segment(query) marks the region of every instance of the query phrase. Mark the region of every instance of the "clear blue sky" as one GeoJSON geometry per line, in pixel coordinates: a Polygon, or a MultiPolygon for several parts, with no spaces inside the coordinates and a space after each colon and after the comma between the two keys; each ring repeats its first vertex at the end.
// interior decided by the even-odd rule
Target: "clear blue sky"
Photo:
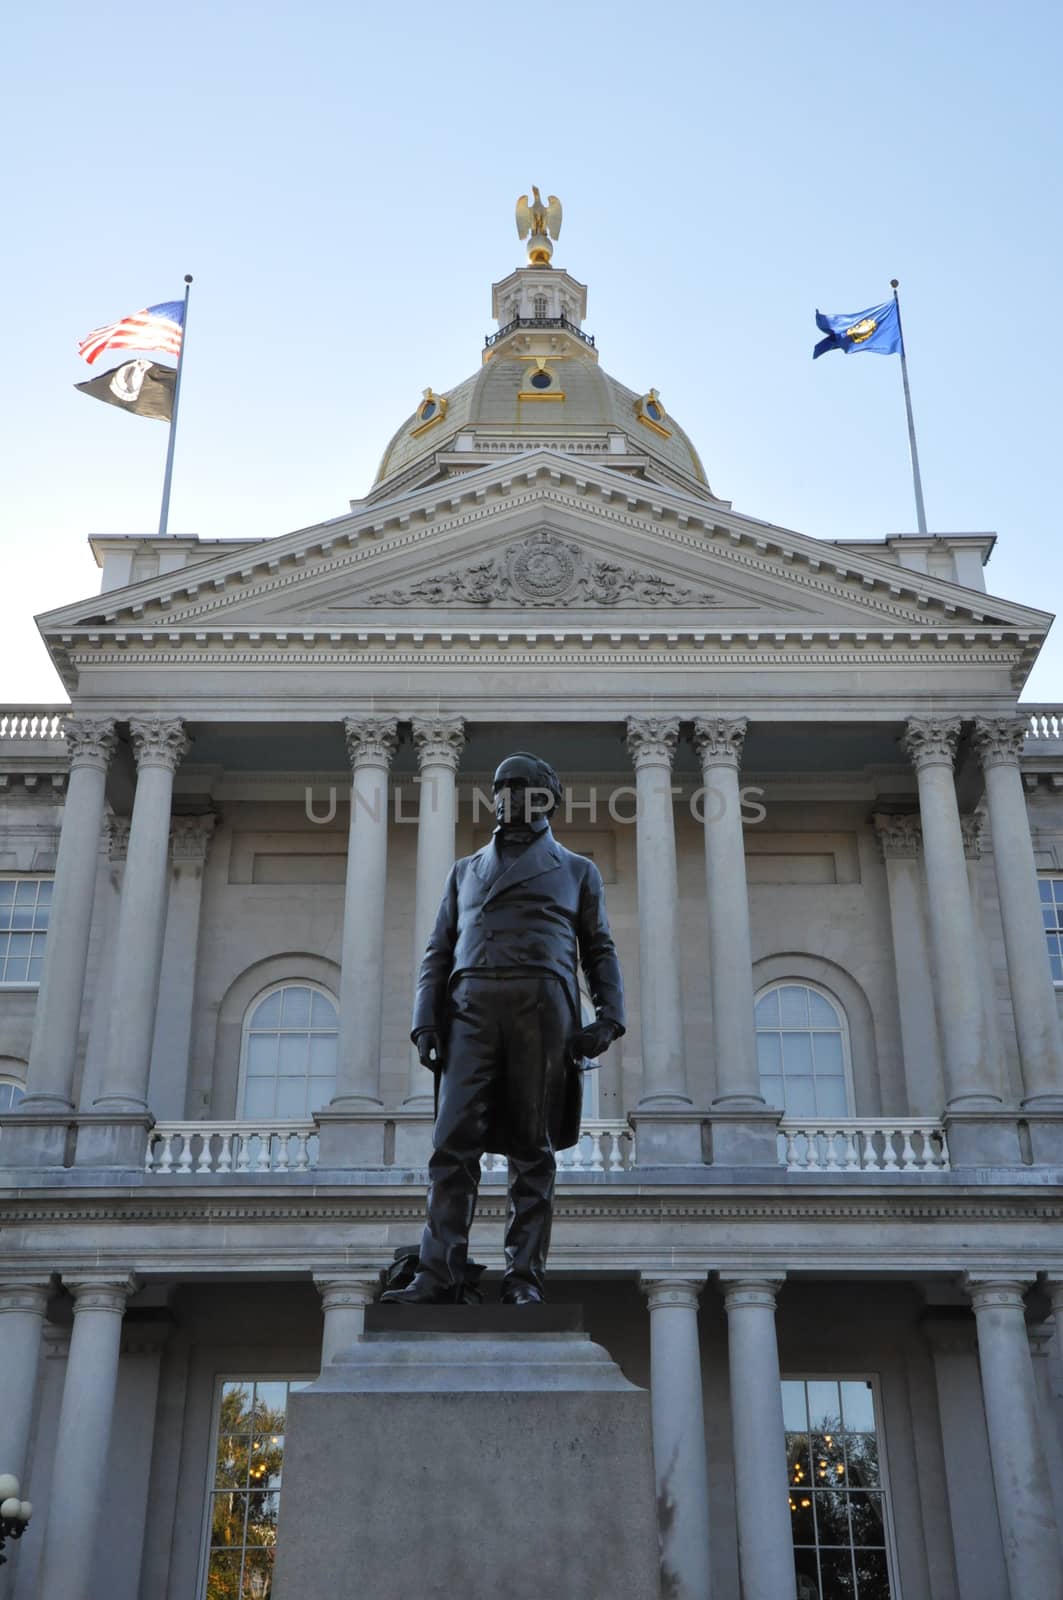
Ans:
{"type": "MultiPolygon", "coordinates": [[[[833,355],[812,365],[813,310],[852,311],[885,299],[899,276],[931,531],[998,531],[989,588],[1053,611],[1063,595],[1056,503],[1060,453],[1059,299],[1062,12],[1057,4],[854,3],[538,4],[191,4],[167,9],[45,1],[9,9],[0,28],[0,126],[5,170],[3,469],[3,702],[64,697],[30,618],[97,590],[87,533],[155,531],[166,434],[163,424],[124,416],[73,391],[88,374],[75,341],[97,324],[180,294],[185,271],[195,274],[170,530],[210,536],[272,536],[340,513],[370,486],[385,441],[429,384],[441,391],[475,371],[490,319],[490,284],[522,261],[512,219],[514,197],[534,183],[563,197],[566,223],[554,260],[590,286],[588,321],[608,370],[635,388],[655,387],[698,444],[713,489],[742,511],[823,537],[874,537],[915,527],[897,359],[833,355]]],[[[1025,695],[1063,701],[1063,641],[1052,636],[1025,695]]]]}

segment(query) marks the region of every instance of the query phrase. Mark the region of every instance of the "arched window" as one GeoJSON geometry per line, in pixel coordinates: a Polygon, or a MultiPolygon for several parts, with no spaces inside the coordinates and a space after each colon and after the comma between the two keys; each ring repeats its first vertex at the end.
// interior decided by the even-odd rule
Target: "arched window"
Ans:
{"type": "Polygon", "coordinates": [[[24,1095],[24,1086],[19,1082],[9,1079],[0,1077],[0,1113],[10,1110],[21,1101],[24,1095]]]}
{"type": "Polygon", "coordinates": [[[335,1092],[337,1051],[338,1015],[335,1000],[325,989],[304,982],[278,984],[252,1001],[244,1020],[241,1066],[240,1114],[245,1119],[273,1118],[299,1121],[327,1104],[335,1092]]]}
{"type": "Polygon", "coordinates": [[[826,992],[804,982],[779,982],[764,990],[756,1000],[755,1021],[761,1092],[768,1103],[793,1117],[844,1117],[852,1114],[848,1032],[843,1011],[826,992]]]}

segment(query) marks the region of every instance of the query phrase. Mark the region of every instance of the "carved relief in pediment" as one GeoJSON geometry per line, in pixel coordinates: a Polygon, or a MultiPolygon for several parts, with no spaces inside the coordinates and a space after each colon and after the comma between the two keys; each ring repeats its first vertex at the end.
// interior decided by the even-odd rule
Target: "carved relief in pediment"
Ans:
{"type": "Polygon", "coordinates": [[[506,548],[504,555],[440,572],[401,587],[371,592],[365,599],[373,606],[464,604],[487,606],[493,604],[566,606],[584,604],[623,605],[712,605],[720,603],[712,592],[694,589],[662,576],[617,562],[587,555],[580,546],[545,530],[506,548]]]}

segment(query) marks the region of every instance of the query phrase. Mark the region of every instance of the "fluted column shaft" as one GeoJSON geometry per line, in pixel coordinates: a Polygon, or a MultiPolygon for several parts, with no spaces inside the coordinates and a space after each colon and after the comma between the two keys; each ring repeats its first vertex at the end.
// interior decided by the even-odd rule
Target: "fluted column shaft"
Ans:
{"type": "Polygon", "coordinates": [[[902,743],[916,768],[930,925],[947,1102],[949,1109],[991,1109],[1000,1103],[999,1085],[988,1055],[973,922],[963,839],[952,767],[960,729],[959,719],[918,719],[910,719],[902,743]]]}
{"type": "Polygon", "coordinates": [[[337,1087],[331,1110],[354,1109],[380,1104],[380,1053],[383,992],[385,907],[387,868],[389,770],[397,743],[397,720],[389,717],[346,718],[345,728],[352,769],[352,782],[340,984],[340,1012],[337,1087]]]}
{"type": "MultiPolygon", "coordinates": [[[[456,775],[465,741],[464,721],[459,715],[413,718],[412,733],[420,771],[420,794],[417,837],[413,969],[415,981],[437,914],[444,884],[455,859],[456,775]]],[[[415,1049],[411,1053],[407,1094],[407,1105],[431,1107],[433,1097],[432,1073],[421,1065],[415,1049]]]]}
{"type": "Polygon", "coordinates": [[[637,818],[636,827],[640,968],[640,1011],[644,1084],[639,1107],[665,1109],[690,1105],[684,1051],[678,916],[678,882],[674,813],[671,782],[672,766],[679,735],[679,718],[649,716],[628,719],[627,743],[636,771],[637,818]]]}
{"type": "Polygon", "coordinates": [[[748,721],[718,717],[696,720],[693,740],[702,765],[710,978],[716,1081],[715,1107],[734,1110],[762,1108],[756,1052],[750,924],[738,769],[748,721]]]}
{"type": "Polygon", "coordinates": [[[22,1498],[33,1499],[24,1476],[36,1389],[43,1322],[51,1286],[50,1277],[0,1281],[0,1473],[10,1473],[22,1481],[22,1498]]]}
{"type": "Polygon", "coordinates": [[[742,1600],[794,1600],[796,1583],[788,1493],[784,1424],[775,1318],[776,1296],[783,1278],[721,1273],[727,1317],[736,1501],[742,1600]]]}
{"type": "Polygon", "coordinates": [[[983,766],[999,902],[1026,1107],[1063,1110],[1063,1043],[1040,906],[1036,868],[1019,763],[1029,724],[1025,718],[975,720],[974,742],[983,766]]]}
{"type": "Polygon", "coordinates": [[[106,774],[116,744],[114,720],[88,717],[71,717],[63,724],[71,765],[62,823],[44,961],[30,1049],[24,1109],[72,1109],[76,1059],[105,796],[106,774]]]}
{"type": "Polygon", "coordinates": [[[314,1275],[314,1280],[321,1296],[324,1319],[321,1365],[325,1367],[336,1359],[338,1353],[354,1344],[363,1334],[365,1307],[376,1299],[379,1289],[379,1275],[367,1273],[328,1272],[314,1275]]]}
{"type": "Polygon", "coordinates": [[[64,1280],[74,1298],[74,1321],[59,1418],[54,1469],[42,1555],[39,1600],[95,1600],[91,1592],[93,1551],[103,1509],[125,1303],[136,1284],[131,1277],[87,1273],[77,1280],[64,1280]]]}
{"type": "Polygon", "coordinates": [[[967,1286],[976,1317],[979,1356],[992,1470],[1010,1589],[1013,1597],[1037,1596],[1039,1600],[1063,1600],[1063,1566],[1040,1429],[1036,1388],[1025,1319],[1024,1294],[1027,1283],[1019,1279],[968,1279],[967,1286]]]}
{"type": "Polygon", "coordinates": [[[157,1005],[165,925],[172,792],[176,769],[190,742],[180,719],[130,719],[130,730],[137,767],[137,778],[116,940],[115,985],[109,1047],[96,1109],[124,1112],[146,1112],[151,1050],[157,1005]]]}
{"type": "Polygon", "coordinates": [[[704,1280],[646,1274],[640,1279],[650,1313],[651,1375],[651,1414],[662,1572],[662,1592],[674,1600],[710,1600],[711,1581],[708,1486],[698,1318],[698,1303],[704,1280]]]}

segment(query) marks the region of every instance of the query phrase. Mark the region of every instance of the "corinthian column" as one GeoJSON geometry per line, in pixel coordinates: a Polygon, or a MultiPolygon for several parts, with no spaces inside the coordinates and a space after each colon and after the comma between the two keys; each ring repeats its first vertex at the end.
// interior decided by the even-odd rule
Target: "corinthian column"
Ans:
{"type": "MultiPolygon", "coordinates": [[[[454,861],[456,813],[456,775],[465,741],[465,725],[462,716],[414,717],[411,728],[420,771],[420,797],[418,817],[413,968],[415,979],[436,917],[443,887],[454,861]]],[[[411,1054],[406,1104],[412,1109],[431,1108],[433,1098],[432,1073],[421,1065],[415,1050],[411,1054]]]]}
{"type": "Polygon", "coordinates": [[[172,792],[175,772],[190,743],[181,719],[156,717],[130,720],[130,730],[137,769],[137,780],[119,914],[115,967],[116,974],[109,1048],[103,1071],[100,1096],[93,1104],[99,1112],[143,1114],[147,1112],[147,1092],[165,927],[172,792]]]}
{"type": "Polygon", "coordinates": [[[337,1086],[329,1111],[368,1109],[380,1105],[380,1056],[384,958],[384,933],[387,862],[389,769],[398,741],[396,718],[368,716],[344,719],[347,744],[352,770],[352,781],[340,983],[340,1014],[337,1086]]]}
{"type": "MultiPolygon", "coordinates": [[[[37,1382],[43,1322],[52,1285],[50,1275],[0,1278],[0,1444],[0,1462],[5,1473],[11,1473],[25,1483],[24,1474],[37,1382]]],[[[24,1498],[32,1498],[24,1489],[24,1498]]]]}
{"type": "Polygon", "coordinates": [[[748,721],[744,718],[712,717],[695,720],[694,743],[702,765],[708,920],[708,944],[716,1081],[715,1107],[737,1111],[762,1109],[755,1041],[750,925],[738,769],[748,721]]]}
{"type": "Polygon", "coordinates": [[[900,742],[913,763],[917,775],[931,938],[942,1041],[947,1102],[951,1110],[990,1110],[1001,1103],[998,1079],[988,1058],[972,915],[963,840],[952,768],[960,729],[959,719],[912,718],[900,742]]]}
{"type": "Polygon", "coordinates": [[[1006,957],[1023,1082],[1025,1108],[1063,1111],[1063,1044],[1040,907],[1035,861],[1019,765],[1029,725],[1026,718],[984,719],[975,720],[974,740],[983,768],[1006,957]]]}
{"type": "Polygon", "coordinates": [[[885,866],[909,1116],[940,1117],[944,1100],[941,1055],[935,1005],[920,863],[922,839],[918,814],[875,813],[872,822],[885,866]]]}
{"type": "Polygon", "coordinates": [[[64,728],[71,766],[62,824],[42,976],[36,1008],[22,1111],[67,1111],[73,1108],[73,1086],[105,796],[106,773],[116,744],[114,720],[73,716],[65,720],[64,728]]]}
{"type": "Polygon", "coordinates": [[[678,884],[671,774],[679,732],[679,718],[650,716],[629,718],[626,743],[635,767],[637,795],[637,867],[640,967],[640,1011],[644,1084],[638,1107],[666,1109],[690,1105],[684,1056],[678,920],[678,884]]]}

